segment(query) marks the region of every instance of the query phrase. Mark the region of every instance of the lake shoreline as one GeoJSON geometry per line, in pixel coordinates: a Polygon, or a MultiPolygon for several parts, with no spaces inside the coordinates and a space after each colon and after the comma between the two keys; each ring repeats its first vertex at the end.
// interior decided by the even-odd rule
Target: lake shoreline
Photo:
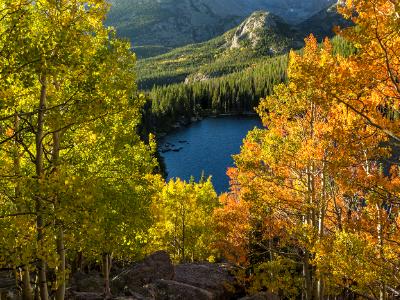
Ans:
{"type": "Polygon", "coordinates": [[[248,115],[238,114],[210,116],[202,120],[172,131],[165,136],[159,139],[159,146],[158,150],[165,165],[166,175],[167,180],[178,177],[187,181],[193,176],[195,181],[199,181],[202,173],[207,177],[211,175],[213,179],[212,181],[218,194],[228,191],[229,187],[229,180],[226,174],[226,169],[235,165],[232,156],[239,153],[244,139],[250,130],[263,127],[260,118],[255,114],[248,115]]]}
{"type": "Polygon", "coordinates": [[[209,114],[205,113],[200,116],[194,116],[190,118],[187,118],[183,116],[180,118],[182,119],[177,121],[171,125],[169,127],[167,130],[163,130],[158,132],[156,130],[155,134],[157,142],[161,140],[174,131],[177,130],[188,127],[194,123],[202,121],[205,119],[210,118],[218,118],[238,116],[247,117],[255,117],[259,115],[255,112],[248,111],[250,112],[240,112],[218,113],[213,113],[209,114]]]}

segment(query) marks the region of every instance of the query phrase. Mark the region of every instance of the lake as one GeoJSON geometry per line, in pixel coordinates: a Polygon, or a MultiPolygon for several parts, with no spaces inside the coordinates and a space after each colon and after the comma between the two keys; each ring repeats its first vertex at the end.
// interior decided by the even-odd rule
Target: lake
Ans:
{"type": "Polygon", "coordinates": [[[229,190],[229,180],[226,174],[226,170],[233,165],[232,155],[239,153],[242,143],[248,132],[256,127],[262,127],[260,119],[256,116],[227,116],[225,117],[208,118],[192,124],[187,127],[175,130],[160,141],[159,144],[164,153],[160,153],[164,158],[168,174],[168,180],[177,177],[187,181],[193,176],[197,182],[200,178],[202,173],[207,176],[211,175],[214,186],[218,194],[229,190]]]}

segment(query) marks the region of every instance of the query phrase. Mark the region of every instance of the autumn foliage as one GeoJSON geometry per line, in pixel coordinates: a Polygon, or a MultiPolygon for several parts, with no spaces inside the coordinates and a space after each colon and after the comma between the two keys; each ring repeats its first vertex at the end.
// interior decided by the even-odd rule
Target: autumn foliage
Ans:
{"type": "MultiPolygon", "coordinates": [[[[252,290],[266,289],[285,297],[302,297],[306,299],[322,299],[328,296],[357,295],[361,297],[385,299],[399,295],[400,281],[396,275],[400,267],[399,190],[398,144],[400,140],[399,102],[400,98],[400,6],[397,1],[383,0],[353,0],[338,5],[340,12],[355,23],[354,27],[336,32],[357,47],[355,54],[345,57],[334,54],[330,42],[326,39],[321,46],[312,35],[306,39],[306,45],[302,54],[290,53],[288,83],[276,86],[274,95],[262,100],[258,110],[266,129],[256,129],[249,133],[239,155],[235,156],[236,169],[230,172],[233,184],[231,194],[223,196],[225,216],[233,216],[248,211],[246,218],[237,218],[241,228],[247,228],[247,237],[240,240],[239,249],[246,249],[247,263],[251,262],[250,273],[254,282],[248,286],[252,290]],[[235,199],[234,205],[224,199],[235,199]]],[[[231,225],[227,234],[225,252],[232,248],[229,242],[238,225],[231,225]]]]}

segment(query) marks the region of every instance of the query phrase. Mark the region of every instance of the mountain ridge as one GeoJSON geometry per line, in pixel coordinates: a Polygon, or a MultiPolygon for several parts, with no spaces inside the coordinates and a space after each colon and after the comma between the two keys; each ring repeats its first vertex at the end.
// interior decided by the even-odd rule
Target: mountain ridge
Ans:
{"type": "Polygon", "coordinates": [[[335,26],[344,27],[352,26],[352,22],[346,19],[340,15],[337,9],[338,4],[334,4],[327,8],[322,10],[296,26],[296,29],[302,37],[307,36],[312,33],[316,38],[320,40],[327,36],[330,37],[334,35],[333,29],[335,26]]]}
{"type": "Polygon", "coordinates": [[[149,50],[151,56],[163,53],[175,48],[189,44],[203,42],[220,35],[239,24],[255,11],[264,10],[280,17],[288,24],[298,24],[337,1],[335,0],[214,0],[109,0],[111,7],[106,24],[116,27],[119,36],[128,38],[140,56],[149,50]]]}

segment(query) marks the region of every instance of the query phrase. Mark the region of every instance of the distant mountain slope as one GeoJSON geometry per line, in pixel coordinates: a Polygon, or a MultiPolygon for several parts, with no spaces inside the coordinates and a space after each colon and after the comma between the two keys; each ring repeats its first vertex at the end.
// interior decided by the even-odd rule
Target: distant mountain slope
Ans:
{"type": "Polygon", "coordinates": [[[249,5],[255,9],[262,9],[267,10],[283,18],[287,23],[292,24],[297,24],[309,18],[320,11],[324,9],[337,2],[339,0],[240,0],[250,4],[249,5]]]}
{"type": "Polygon", "coordinates": [[[296,29],[301,37],[307,36],[312,33],[320,40],[326,36],[330,37],[334,36],[333,28],[336,26],[347,27],[352,25],[350,21],[345,19],[338,13],[337,9],[337,5],[332,5],[332,6],[319,12],[300,24],[296,25],[296,29]]]}
{"type": "Polygon", "coordinates": [[[111,7],[106,23],[117,28],[118,34],[131,40],[134,46],[138,48],[140,52],[150,51],[150,55],[164,52],[179,46],[206,41],[223,33],[229,29],[241,23],[248,15],[257,10],[267,10],[283,18],[286,22],[294,24],[304,20],[318,12],[337,0],[109,0],[111,7]]]}
{"type": "Polygon", "coordinates": [[[287,24],[279,17],[264,11],[259,11],[254,13],[238,26],[218,37],[206,42],[181,47],[162,55],[145,59],[139,60],[137,68],[141,88],[150,88],[154,84],[158,85],[179,82],[186,80],[201,80],[234,72],[249,66],[253,62],[258,59],[267,56],[275,55],[287,52],[292,47],[296,47],[293,40],[289,37],[296,35],[287,24]]]}

